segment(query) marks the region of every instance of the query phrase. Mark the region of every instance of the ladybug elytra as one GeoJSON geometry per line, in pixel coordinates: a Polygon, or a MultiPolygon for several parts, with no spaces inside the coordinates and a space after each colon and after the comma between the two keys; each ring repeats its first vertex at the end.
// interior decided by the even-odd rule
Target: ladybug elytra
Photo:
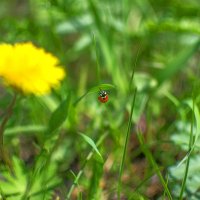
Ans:
{"type": "Polygon", "coordinates": [[[102,90],[100,90],[98,100],[102,103],[106,103],[108,100],[108,95],[106,91],[102,90]]]}

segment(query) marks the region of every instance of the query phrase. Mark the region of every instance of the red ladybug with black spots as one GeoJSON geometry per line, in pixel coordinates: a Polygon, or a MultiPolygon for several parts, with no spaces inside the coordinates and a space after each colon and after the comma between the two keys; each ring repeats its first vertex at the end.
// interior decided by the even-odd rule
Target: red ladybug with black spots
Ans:
{"type": "Polygon", "coordinates": [[[100,90],[98,99],[101,103],[105,103],[108,102],[109,97],[108,96],[107,92],[103,90],[100,90]]]}

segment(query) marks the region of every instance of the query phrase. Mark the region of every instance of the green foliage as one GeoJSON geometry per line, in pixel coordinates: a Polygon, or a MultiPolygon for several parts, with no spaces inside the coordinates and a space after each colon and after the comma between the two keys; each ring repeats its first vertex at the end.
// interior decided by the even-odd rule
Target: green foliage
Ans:
{"type": "MultiPolygon", "coordinates": [[[[200,157],[197,155],[193,155],[195,156],[191,156],[187,182],[186,183],[186,189],[184,193],[184,197],[186,198],[195,199],[199,199],[199,194],[198,190],[200,186],[200,181],[199,176],[200,170],[199,172],[200,167],[199,165],[200,157]]],[[[180,166],[179,167],[175,166],[169,168],[169,172],[172,180],[169,181],[174,181],[179,182],[184,178],[186,163],[185,163],[180,166]]],[[[177,184],[174,188],[172,188],[174,195],[178,197],[177,195],[179,194],[181,189],[180,185],[177,184]]]]}
{"type": "MultiPolygon", "coordinates": [[[[5,198],[9,200],[18,199],[23,199],[23,196],[28,186],[28,182],[30,175],[23,163],[17,158],[13,158],[13,166],[15,170],[13,175],[7,172],[3,172],[2,175],[4,176],[5,180],[1,180],[0,182],[1,188],[1,193],[8,198],[5,198]]],[[[29,198],[36,200],[42,199],[42,198],[47,200],[52,198],[53,193],[53,189],[59,184],[60,184],[60,180],[59,178],[54,176],[54,175],[56,171],[55,165],[52,164],[48,169],[49,170],[45,173],[39,173],[34,177],[35,181],[33,184],[29,194],[29,198]],[[46,175],[46,177],[43,176],[46,175]]]]}
{"type": "Polygon", "coordinates": [[[177,133],[172,136],[172,140],[183,149],[188,151],[186,155],[182,160],[177,166],[170,167],[169,171],[171,176],[172,177],[177,181],[184,180],[182,186],[183,187],[177,186],[173,191],[175,195],[179,193],[181,194],[180,199],[182,199],[183,194],[185,198],[198,199],[198,193],[196,194],[199,184],[196,177],[198,172],[199,167],[197,166],[194,167],[194,163],[198,160],[198,156],[197,155],[193,155],[193,153],[198,145],[199,141],[199,132],[200,118],[198,106],[191,101],[192,100],[188,100],[184,102],[190,109],[192,112],[192,119],[191,124],[186,123],[188,122],[183,123],[181,122],[177,123],[177,132],[181,131],[182,133],[180,137],[177,137],[177,133]],[[184,142],[183,141],[183,137],[184,139],[185,137],[184,142]],[[193,184],[195,184],[195,188],[193,184]],[[186,191],[185,189],[186,186],[186,191]]]}
{"type": "MultiPolygon", "coordinates": [[[[0,0],[0,43],[9,43],[30,41],[58,57],[66,72],[66,78],[59,87],[46,96],[38,97],[24,96],[20,93],[11,116],[5,128],[4,137],[4,146],[10,158],[13,162],[13,175],[0,159],[0,198],[9,200],[16,199],[29,200],[54,199],[86,199],[90,200],[125,199],[135,200],[144,199],[200,199],[199,189],[200,185],[200,160],[199,156],[200,138],[200,96],[199,43],[200,25],[199,20],[200,4],[199,0],[174,1],[132,0],[101,0],[24,0],[20,1],[0,0]],[[107,90],[110,100],[104,104],[98,101],[98,97],[100,89],[107,90]]],[[[6,109],[13,95],[14,89],[5,87],[1,83],[0,88],[0,125],[4,118],[6,109]]]]}
{"type": "Polygon", "coordinates": [[[48,128],[49,126],[48,130],[48,134],[50,134],[62,125],[62,124],[66,119],[68,114],[70,102],[70,96],[69,96],[64,100],[62,101],[64,102],[61,102],[57,109],[53,112],[50,118],[48,128]]]}

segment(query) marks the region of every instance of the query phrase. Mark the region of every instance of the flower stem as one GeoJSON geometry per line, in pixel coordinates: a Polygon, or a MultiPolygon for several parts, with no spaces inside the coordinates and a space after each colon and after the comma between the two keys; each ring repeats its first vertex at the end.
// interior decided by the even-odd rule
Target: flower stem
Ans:
{"type": "Polygon", "coordinates": [[[15,93],[13,98],[9,105],[8,106],[6,110],[2,121],[0,125],[0,157],[1,159],[8,167],[10,171],[13,171],[12,168],[11,160],[9,158],[8,153],[5,147],[4,146],[4,141],[3,139],[5,127],[9,119],[12,114],[12,111],[16,101],[17,95],[16,93],[15,93]]]}

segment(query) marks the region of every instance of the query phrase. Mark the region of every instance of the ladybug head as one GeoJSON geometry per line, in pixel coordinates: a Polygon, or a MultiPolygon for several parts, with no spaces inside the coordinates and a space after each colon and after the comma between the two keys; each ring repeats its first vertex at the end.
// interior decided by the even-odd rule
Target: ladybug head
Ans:
{"type": "Polygon", "coordinates": [[[99,92],[99,96],[102,97],[106,97],[107,93],[106,91],[102,90],[99,92]]]}

